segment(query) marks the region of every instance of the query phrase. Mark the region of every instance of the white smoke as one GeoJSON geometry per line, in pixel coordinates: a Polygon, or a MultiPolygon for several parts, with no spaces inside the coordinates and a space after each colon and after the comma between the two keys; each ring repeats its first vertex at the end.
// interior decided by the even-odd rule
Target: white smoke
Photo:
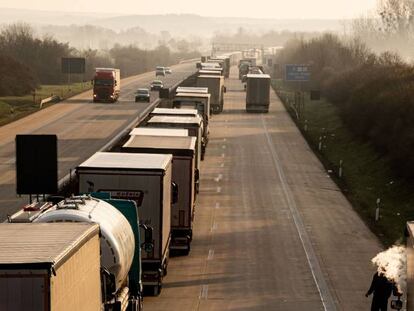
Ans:
{"type": "Polygon", "coordinates": [[[393,246],[387,250],[382,252],[378,254],[371,260],[373,264],[377,266],[379,272],[384,274],[387,279],[391,281],[396,283],[398,289],[402,294],[406,287],[406,250],[404,246],[393,246]]]}

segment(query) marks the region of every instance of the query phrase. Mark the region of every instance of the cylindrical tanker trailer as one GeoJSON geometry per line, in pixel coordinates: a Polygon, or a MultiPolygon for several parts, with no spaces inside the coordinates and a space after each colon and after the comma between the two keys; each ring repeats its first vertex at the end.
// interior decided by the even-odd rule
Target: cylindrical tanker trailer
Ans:
{"type": "Polygon", "coordinates": [[[90,196],[84,195],[65,199],[56,204],[46,203],[31,204],[9,218],[9,222],[57,223],[62,222],[83,222],[100,224],[100,238],[102,297],[104,309],[116,311],[127,310],[140,310],[142,306],[142,287],[140,283],[140,252],[136,251],[140,249],[139,226],[138,219],[126,219],[125,214],[126,210],[132,213],[137,211],[135,202],[124,200],[113,200],[114,204],[90,196]],[[122,201],[131,205],[126,209],[120,211],[116,206],[116,201],[122,201]],[[135,224],[135,228],[131,227],[135,224]]]}

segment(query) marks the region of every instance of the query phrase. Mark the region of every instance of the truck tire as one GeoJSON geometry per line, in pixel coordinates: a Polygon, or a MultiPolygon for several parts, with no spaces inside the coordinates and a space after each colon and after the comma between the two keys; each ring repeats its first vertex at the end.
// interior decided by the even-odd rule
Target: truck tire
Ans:
{"type": "Polygon", "coordinates": [[[157,296],[160,295],[162,289],[162,285],[157,285],[153,287],[153,296],[157,296]]]}

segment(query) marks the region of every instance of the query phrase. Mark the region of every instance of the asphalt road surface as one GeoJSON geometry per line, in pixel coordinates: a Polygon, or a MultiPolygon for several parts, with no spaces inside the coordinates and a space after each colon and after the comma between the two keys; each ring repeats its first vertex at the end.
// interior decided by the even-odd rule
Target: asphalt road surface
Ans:
{"type": "Polygon", "coordinates": [[[196,310],[234,310],[243,311],[264,310],[303,311],[322,310],[369,310],[370,299],[363,296],[370,284],[374,270],[369,261],[381,248],[379,242],[360,219],[313,153],[276,96],[272,93],[269,114],[246,114],[245,109],[245,94],[234,69],[231,78],[226,81],[227,89],[223,113],[212,117],[210,125],[210,140],[201,170],[201,188],[196,210],[192,248],[189,256],[171,258],[161,295],[157,297],[145,297],[144,306],[146,311],[163,310],[191,311],[196,310]]]}
{"type": "MultiPolygon", "coordinates": [[[[134,103],[134,94],[138,87],[149,87],[150,82],[156,78],[154,72],[146,73],[121,80],[121,95],[119,101],[113,104],[107,103],[92,103],[92,91],[88,91],[26,117],[10,124],[0,127],[0,221],[5,220],[6,216],[21,208],[23,204],[28,202],[28,197],[16,197],[15,176],[15,145],[14,141],[17,134],[56,134],[58,138],[59,179],[68,174],[69,170],[74,168],[102,147],[120,132],[148,107],[149,103],[134,103]]],[[[195,72],[195,61],[172,66],[172,74],[157,78],[164,81],[165,86],[171,86],[195,72]]],[[[158,92],[151,92],[152,100],[158,99],[158,92]]]]}

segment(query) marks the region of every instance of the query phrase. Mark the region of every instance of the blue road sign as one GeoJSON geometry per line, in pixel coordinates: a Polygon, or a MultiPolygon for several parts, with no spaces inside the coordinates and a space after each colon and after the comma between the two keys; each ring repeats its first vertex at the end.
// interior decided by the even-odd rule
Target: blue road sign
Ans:
{"type": "Polygon", "coordinates": [[[304,81],[309,81],[311,76],[311,67],[308,65],[306,65],[288,64],[285,68],[285,81],[299,81],[297,82],[304,81]]]}

